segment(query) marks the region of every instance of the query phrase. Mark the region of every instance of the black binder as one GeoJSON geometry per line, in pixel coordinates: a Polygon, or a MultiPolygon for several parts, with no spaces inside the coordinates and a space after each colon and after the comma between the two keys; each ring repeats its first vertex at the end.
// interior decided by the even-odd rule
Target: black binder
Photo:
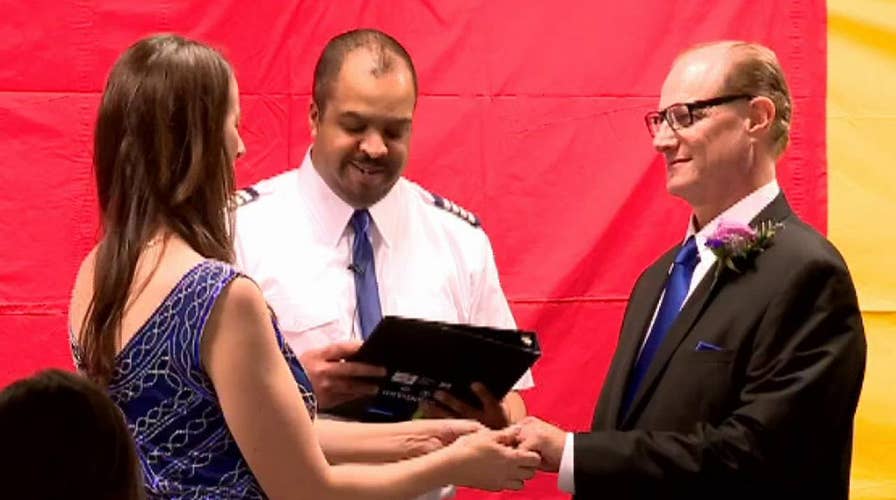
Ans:
{"type": "Polygon", "coordinates": [[[441,389],[475,407],[481,406],[478,399],[469,388],[473,382],[482,382],[496,398],[503,398],[524,373],[542,355],[534,332],[501,329],[387,316],[382,320],[356,354],[347,360],[369,363],[386,367],[387,375],[381,380],[377,396],[352,401],[325,412],[342,417],[365,422],[398,422],[413,418],[421,401],[431,399],[434,392],[441,389]]]}

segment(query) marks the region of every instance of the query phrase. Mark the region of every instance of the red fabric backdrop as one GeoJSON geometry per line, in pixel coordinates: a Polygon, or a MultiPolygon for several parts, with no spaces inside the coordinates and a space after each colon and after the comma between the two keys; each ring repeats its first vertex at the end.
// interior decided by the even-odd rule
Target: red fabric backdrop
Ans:
{"type": "MultiPolygon", "coordinates": [[[[492,239],[503,283],[521,327],[538,330],[545,354],[534,370],[537,387],[525,395],[530,411],[573,430],[586,428],[615,344],[628,293],[641,268],[684,234],[686,205],[665,195],[663,165],[653,150],[641,116],[656,106],[658,90],[674,54],[695,42],[735,37],[767,43],[779,53],[793,89],[796,105],[792,144],[779,169],[779,177],[797,211],[820,230],[826,230],[825,117],[826,46],[825,3],[820,0],[589,2],[566,0],[520,2],[508,0],[283,2],[279,1],[38,1],[6,3],[0,29],[0,152],[0,386],[45,366],[70,367],[65,319],[70,287],[79,262],[93,244],[97,233],[95,200],[90,163],[92,126],[102,84],[115,57],[139,36],[169,30],[204,40],[222,49],[234,65],[240,82],[248,156],[237,167],[242,186],[297,165],[309,142],[306,114],[313,64],[327,38],[354,27],[377,27],[394,35],[408,48],[418,69],[421,90],[407,175],[479,214],[492,239]]],[[[555,475],[542,475],[515,498],[556,498],[555,475]]],[[[489,495],[464,491],[461,498],[485,498],[489,495]]]]}

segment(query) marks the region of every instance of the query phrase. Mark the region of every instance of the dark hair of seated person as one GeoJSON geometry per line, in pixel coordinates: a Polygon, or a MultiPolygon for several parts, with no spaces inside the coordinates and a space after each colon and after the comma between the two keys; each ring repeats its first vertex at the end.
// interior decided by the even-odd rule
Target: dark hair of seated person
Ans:
{"type": "Polygon", "coordinates": [[[0,392],[0,498],[41,500],[62,499],[130,500],[143,498],[143,486],[132,437],[118,408],[102,389],[82,376],[73,373],[52,369],[13,383],[0,392]]]}

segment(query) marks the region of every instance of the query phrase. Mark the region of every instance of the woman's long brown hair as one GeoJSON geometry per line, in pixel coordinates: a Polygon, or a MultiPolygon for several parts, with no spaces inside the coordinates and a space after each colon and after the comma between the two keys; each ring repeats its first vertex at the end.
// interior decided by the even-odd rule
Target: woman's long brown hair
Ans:
{"type": "Polygon", "coordinates": [[[138,41],[122,55],[111,71],[101,102],[95,129],[94,164],[103,236],[97,248],[92,297],[78,338],[86,375],[105,386],[114,375],[115,352],[123,314],[130,295],[138,259],[149,241],[162,227],[179,236],[203,256],[230,262],[232,258],[232,194],[234,187],[233,158],[229,158],[225,148],[224,129],[229,103],[231,68],[219,53],[203,44],[174,35],[158,35],[138,41]]]}

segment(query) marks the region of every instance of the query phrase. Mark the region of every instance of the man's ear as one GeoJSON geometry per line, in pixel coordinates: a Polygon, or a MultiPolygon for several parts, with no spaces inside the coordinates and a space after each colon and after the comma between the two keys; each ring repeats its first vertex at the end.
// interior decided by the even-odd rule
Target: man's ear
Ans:
{"type": "Polygon", "coordinates": [[[753,135],[755,135],[767,132],[771,127],[776,115],[776,110],[774,102],[766,96],[757,96],[752,99],[749,104],[749,132],[753,135]]]}
{"type": "Polygon", "coordinates": [[[310,133],[312,138],[316,138],[317,135],[321,117],[321,112],[316,102],[312,99],[309,106],[308,120],[310,133]]]}

